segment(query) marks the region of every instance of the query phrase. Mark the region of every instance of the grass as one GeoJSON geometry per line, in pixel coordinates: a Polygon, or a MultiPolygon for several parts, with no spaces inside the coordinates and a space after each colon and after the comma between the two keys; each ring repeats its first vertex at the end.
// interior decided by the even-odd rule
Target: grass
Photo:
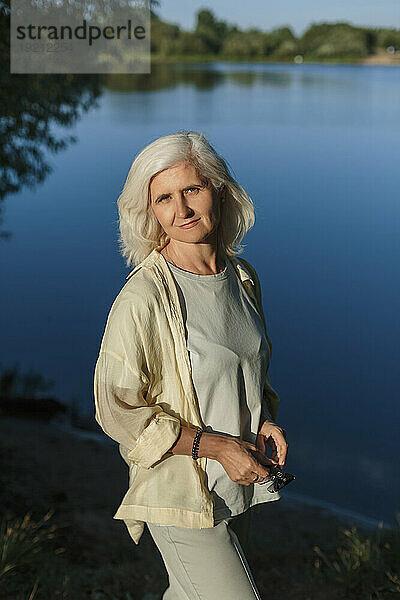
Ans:
{"type": "Polygon", "coordinates": [[[317,556],[314,562],[316,577],[321,576],[323,580],[330,580],[335,583],[341,588],[348,598],[364,598],[368,600],[379,600],[400,595],[400,512],[396,514],[397,525],[396,529],[382,530],[382,522],[374,534],[368,535],[359,533],[355,527],[348,529],[341,529],[342,540],[335,552],[329,555],[317,545],[313,549],[317,556]]]}
{"type": "MultiPolygon", "coordinates": [[[[49,541],[55,539],[57,526],[48,523],[54,511],[50,510],[40,521],[33,521],[31,511],[22,518],[8,518],[5,514],[0,521],[0,584],[7,587],[14,574],[31,572],[35,579],[32,589],[28,597],[31,600],[35,597],[40,581],[40,573],[45,565],[44,557],[49,549],[49,541]]],[[[63,553],[66,548],[59,547],[52,549],[55,555],[63,553]]]]}
{"type": "MultiPolygon", "coordinates": [[[[14,600],[31,600],[63,598],[101,600],[136,600],[143,596],[134,596],[130,593],[101,588],[95,585],[90,589],[86,580],[85,591],[82,596],[74,584],[71,588],[71,580],[82,581],[87,578],[82,574],[76,577],[79,566],[70,564],[67,557],[62,557],[54,575],[54,558],[64,553],[65,549],[57,543],[57,526],[49,523],[54,511],[50,511],[41,519],[35,522],[29,512],[23,518],[1,519],[0,530],[0,592],[8,589],[14,600]],[[53,576],[48,575],[53,569],[53,576]]],[[[307,546],[304,550],[309,559],[305,575],[307,594],[299,593],[299,598],[319,598],[318,589],[336,590],[336,595],[326,594],[327,598],[341,598],[363,600],[384,600],[400,597],[400,512],[397,516],[398,525],[396,529],[384,530],[381,526],[371,533],[359,533],[355,527],[338,530],[339,545],[333,547],[307,546]]],[[[120,589],[124,587],[124,577],[128,575],[128,564],[119,563],[119,570],[112,565],[108,576],[119,580],[120,589]]],[[[294,540],[288,540],[289,546],[294,540]]],[[[9,598],[1,595],[4,600],[9,598]]]]}

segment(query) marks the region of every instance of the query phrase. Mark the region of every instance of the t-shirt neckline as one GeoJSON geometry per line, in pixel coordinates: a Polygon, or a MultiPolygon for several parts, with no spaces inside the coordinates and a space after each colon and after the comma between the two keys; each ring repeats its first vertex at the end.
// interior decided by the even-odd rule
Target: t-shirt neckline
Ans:
{"type": "Polygon", "coordinates": [[[229,263],[229,259],[225,259],[225,266],[223,270],[218,273],[214,274],[199,274],[188,271],[171,263],[170,261],[166,261],[169,268],[175,273],[194,280],[199,281],[214,281],[218,280],[225,279],[229,276],[229,271],[228,267],[229,263]]]}

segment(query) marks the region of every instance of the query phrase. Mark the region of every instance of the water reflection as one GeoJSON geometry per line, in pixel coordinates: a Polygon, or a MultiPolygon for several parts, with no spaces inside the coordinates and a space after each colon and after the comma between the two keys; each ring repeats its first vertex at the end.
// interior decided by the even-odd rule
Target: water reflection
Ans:
{"type": "Polygon", "coordinates": [[[91,108],[98,105],[97,100],[101,93],[100,77],[93,75],[10,74],[9,41],[9,24],[10,18],[9,7],[5,2],[0,2],[0,71],[1,75],[0,96],[0,235],[4,240],[10,237],[10,232],[2,230],[3,220],[2,216],[3,202],[7,195],[18,193],[24,185],[32,189],[38,184],[42,183],[53,170],[48,161],[49,153],[55,154],[77,142],[77,136],[65,134],[65,129],[70,128],[91,108]]]}
{"type": "Polygon", "coordinates": [[[237,85],[250,86],[260,82],[267,86],[287,86],[292,82],[294,74],[288,72],[260,71],[233,69],[227,72],[219,70],[218,65],[205,63],[190,66],[176,63],[178,64],[153,64],[151,74],[138,74],[134,75],[126,74],[110,74],[102,77],[103,84],[109,90],[122,92],[141,91],[157,91],[171,89],[184,85],[199,90],[210,90],[230,81],[237,85]]]}
{"type": "MultiPolygon", "coordinates": [[[[0,111],[0,155],[1,161],[0,190],[0,231],[2,226],[1,212],[2,202],[7,195],[18,192],[24,185],[32,188],[43,181],[52,171],[48,158],[50,153],[57,153],[78,141],[75,136],[65,134],[64,130],[73,126],[91,108],[98,106],[97,100],[103,88],[116,92],[148,92],[174,89],[182,86],[200,91],[220,88],[230,82],[239,87],[262,86],[266,88],[287,88],[293,85],[321,88],[338,85],[338,77],[342,87],[352,85],[353,78],[349,72],[343,78],[343,69],[339,77],[321,76],[321,71],[313,73],[312,67],[305,69],[295,66],[283,69],[274,64],[222,63],[206,62],[192,65],[179,63],[163,64],[153,64],[151,74],[65,75],[48,75],[44,74],[22,75],[9,75],[9,10],[8,5],[0,0],[0,62],[1,68],[0,111]]],[[[10,236],[4,231],[0,232],[3,238],[10,236]]]]}
{"type": "Polygon", "coordinates": [[[266,88],[288,88],[292,86],[312,88],[319,90],[322,86],[335,92],[339,89],[351,91],[357,89],[359,85],[358,79],[362,78],[364,74],[362,67],[349,65],[336,70],[335,65],[325,66],[325,72],[317,65],[287,65],[283,66],[271,63],[246,63],[205,62],[194,64],[175,63],[157,64],[152,64],[151,74],[110,74],[101,76],[102,85],[111,91],[122,92],[171,90],[183,86],[192,88],[198,91],[209,90],[231,83],[237,86],[248,87],[257,85],[266,88]]]}
{"type": "Polygon", "coordinates": [[[151,74],[115,74],[103,75],[102,80],[105,87],[110,90],[123,92],[138,91],[156,91],[176,88],[178,86],[182,84],[199,89],[211,89],[226,79],[224,74],[212,71],[206,68],[201,70],[195,69],[181,69],[180,65],[168,64],[152,64],[151,74]]]}
{"type": "MultiPolygon", "coordinates": [[[[52,171],[49,161],[49,155],[58,153],[77,141],[77,136],[65,134],[65,130],[75,125],[85,113],[99,105],[97,101],[103,88],[119,92],[164,90],[183,85],[200,90],[212,89],[231,80],[238,85],[250,86],[259,81],[271,85],[288,85],[292,79],[290,74],[231,71],[226,74],[206,64],[189,67],[182,65],[153,65],[151,74],[91,75],[76,74],[56,75],[43,74],[19,75],[9,73],[9,49],[6,42],[9,17],[3,3],[0,18],[0,30],[2,37],[0,64],[2,70],[0,97],[0,154],[1,162],[0,191],[0,229],[2,229],[2,214],[3,202],[7,195],[18,193],[25,186],[32,188],[43,182],[52,171]]],[[[0,236],[4,238],[10,237],[10,232],[2,230],[0,236]]]]}

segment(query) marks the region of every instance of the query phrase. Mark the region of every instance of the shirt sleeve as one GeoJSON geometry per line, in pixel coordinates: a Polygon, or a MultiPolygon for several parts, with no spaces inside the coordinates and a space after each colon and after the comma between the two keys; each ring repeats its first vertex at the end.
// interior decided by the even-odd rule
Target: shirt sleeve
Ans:
{"type": "Polygon", "coordinates": [[[133,304],[125,301],[113,306],[108,317],[99,355],[95,366],[94,379],[95,419],[108,436],[129,450],[126,458],[142,467],[148,469],[158,462],[177,440],[180,433],[180,420],[166,411],[159,405],[152,401],[148,393],[151,376],[147,365],[144,325],[133,304]]]}

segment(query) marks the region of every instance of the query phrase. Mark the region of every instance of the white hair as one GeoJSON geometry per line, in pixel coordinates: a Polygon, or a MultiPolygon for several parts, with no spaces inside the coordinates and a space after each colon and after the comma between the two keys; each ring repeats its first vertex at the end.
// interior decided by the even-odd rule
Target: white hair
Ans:
{"type": "Polygon", "coordinates": [[[151,209],[150,194],[150,183],[157,174],[182,162],[195,167],[198,176],[214,189],[217,194],[223,193],[224,201],[221,205],[220,235],[224,250],[230,256],[240,254],[243,250],[242,239],[255,223],[254,206],[252,200],[243,188],[233,178],[225,161],[214,149],[202,133],[191,131],[179,131],[157,139],[145,147],[134,159],[122,191],[117,201],[119,214],[119,226],[120,232],[118,241],[121,253],[129,267],[142,262],[154,248],[163,246],[169,238],[162,228],[151,209]]]}

